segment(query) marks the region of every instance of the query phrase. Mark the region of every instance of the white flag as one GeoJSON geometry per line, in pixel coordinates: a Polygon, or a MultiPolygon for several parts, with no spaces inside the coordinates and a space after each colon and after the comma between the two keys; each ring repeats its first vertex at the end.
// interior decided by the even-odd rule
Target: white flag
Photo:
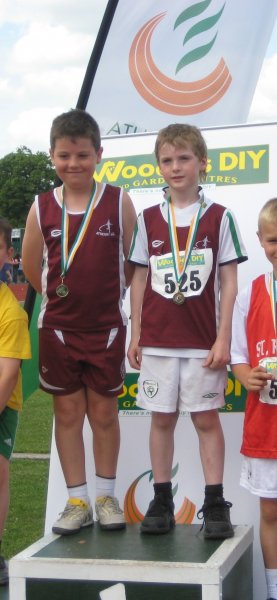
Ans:
{"type": "MultiPolygon", "coordinates": [[[[277,14],[277,0],[204,0],[200,1],[186,0],[140,0],[134,3],[129,0],[119,0],[117,4],[88,98],[86,108],[99,122],[103,134],[133,133],[137,131],[154,131],[172,122],[190,122],[202,127],[244,123],[247,117],[264,57],[277,14]]],[[[85,85],[89,85],[89,72],[87,72],[85,85]]]]}

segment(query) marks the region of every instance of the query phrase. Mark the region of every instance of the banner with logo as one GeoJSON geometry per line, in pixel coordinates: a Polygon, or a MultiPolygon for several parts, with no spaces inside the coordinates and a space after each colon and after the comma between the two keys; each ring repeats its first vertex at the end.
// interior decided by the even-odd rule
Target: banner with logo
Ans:
{"type": "Polygon", "coordinates": [[[171,122],[190,122],[202,127],[230,124],[246,123],[249,110],[264,57],[277,14],[277,2],[260,0],[204,0],[200,1],[188,0],[157,0],[153,2],[146,0],[130,4],[129,0],[113,2],[113,14],[111,19],[111,2],[107,8],[109,30],[105,42],[97,39],[101,46],[101,59],[98,52],[97,69],[88,67],[85,82],[85,102],[82,107],[87,108],[100,124],[103,134],[114,135],[144,131],[155,131],[171,122]]]}

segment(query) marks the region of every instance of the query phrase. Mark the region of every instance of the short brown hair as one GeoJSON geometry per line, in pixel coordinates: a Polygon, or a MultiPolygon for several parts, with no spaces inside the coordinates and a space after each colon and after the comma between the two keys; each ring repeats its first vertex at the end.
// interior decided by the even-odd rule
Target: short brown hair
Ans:
{"type": "Polygon", "coordinates": [[[85,137],[90,139],[96,151],[98,151],[101,145],[101,139],[99,126],[93,117],[87,112],[81,109],[72,109],[69,111],[58,115],[53,121],[50,132],[50,146],[51,150],[54,150],[57,139],[65,137],[73,139],[80,137],[85,137]]]}
{"type": "Polygon", "coordinates": [[[0,216],[0,235],[2,235],[6,244],[7,248],[8,249],[12,247],[12,238],[11,240],[12,232],[12,227],[6,218],[1,218],[0,216]]]}
{"type": "MultiPolygon", "coordinates": [[[[208,154],[207,146],[200,130],[195,126],[187,124],[175,123],[177,124],[171,124],[159,131],[158,134],[155,145],[155,153],[158,164],[159,164],[159,154],[162,144],[168,143],[176,147],[186,147],[189,143],[194,153],[199,159],[199,160],[206,159],[208,154]]],[[[203,172],[200,176],[200,178],[205,179],[207,173],[203,172]]]]}

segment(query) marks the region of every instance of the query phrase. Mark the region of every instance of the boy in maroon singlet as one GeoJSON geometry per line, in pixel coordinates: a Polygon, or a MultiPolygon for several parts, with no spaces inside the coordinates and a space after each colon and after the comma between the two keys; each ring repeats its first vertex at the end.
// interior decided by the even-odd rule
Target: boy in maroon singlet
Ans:
{"type": "Polygon", "coordinates": [[[227,376],[226,365],[229,361],[232,310],[237,288],[237,264],[247,258],[234,217],[229,210],[207,198],[199,183],[205,179],[207,160],[207,147],[200,131],[195,127],[184,124],[173,124],[161,130],[158,135],[155,149],[157,161],[162,175],[168,185],[167,196],[161,204],[146,209],[139,215],[129,258],[136,266],[131,291],[132,332],[128,355],[131,366],[140,370],[137,405],[152,411],[150,439],[150,451],[154,482],[154,495],[141,526],[142,533],[167,533],[175,525],[171,478],[174,445],[174,432],[180,410],[189,412],[199,438],[200,454],[206,487],[203,507],[197,514],[204,517],[204,536],[211,539],[232,537],[234,533],[229,514],[231,503],[224,500],[223,493],[224,439],[217,409],[225,404],[224,393],[227,376]]]}
{"type": "Polygon", "coordinates": [[[125,340],[127,320],[122,308],[122,301],[125,288],[130,282],[132,270],[126,261],[135,220],[135,210],[127,193],[113,186],[97,183],[93,177],[96,165],[101,161],[102,151],[99,128],[94,119],[85,111],[76,109],[58,116],[53,122],[50,135],[50,155],[58,176],[63,183],[52,191],[37,196],[28,216],[23,246],[23,268],[28,279],[37,292],[42,293],[42,304],[38,322],[40,338],[40,384],[42,389],[53,394],[54,404],[56,443],[69,495],[69,499],[63,512],[52,528],[55,533],[69,534],[93,524],[93,514],[87,488],[83,437],[82,433],[84,420],[86,415],[93,432],[93,446],[96,475],[96,515],[101,527],[107,529],[119,529],[125,527],[124,515],[114,494],[116,471],[120,440],[117,397],[121,392],[125,373],[125,340]]]}

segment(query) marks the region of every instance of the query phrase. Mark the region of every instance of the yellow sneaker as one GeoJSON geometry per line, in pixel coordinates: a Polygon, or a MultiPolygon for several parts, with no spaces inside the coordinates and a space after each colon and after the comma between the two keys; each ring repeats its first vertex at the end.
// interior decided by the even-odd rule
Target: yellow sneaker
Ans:
{"type": "Polygon", "coordinates": [[[65,535],[79,532],[82,527],[93,526],[93,513],[91,505],[80,499],[76,498],[70,498],[67,503],[64,510],[59,517],[52,527],[52,531],[57,534],[65,535]]]}

